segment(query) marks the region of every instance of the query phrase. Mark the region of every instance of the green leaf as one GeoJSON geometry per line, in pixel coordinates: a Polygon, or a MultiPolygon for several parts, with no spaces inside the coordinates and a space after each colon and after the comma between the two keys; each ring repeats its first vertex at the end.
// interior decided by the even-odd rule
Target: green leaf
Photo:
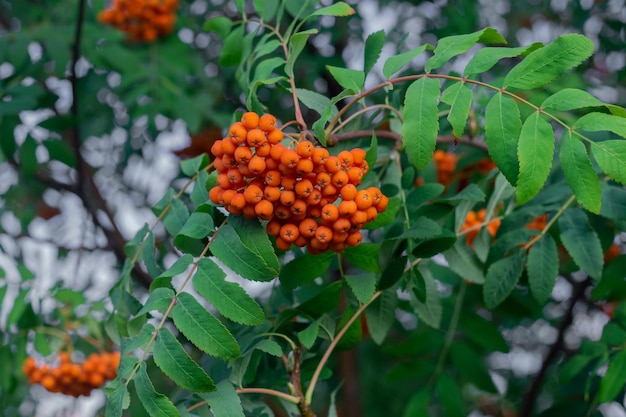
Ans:
{"type": "Polygon", "coordinates": [[[271,21],[275,16],[279,6],[279,0],[254,0],[254,5],[257,12],[265,22],[271,21]]]}
{"type": "Polygon", "coordinates": [[[175,295],[174,291],[172,289],[165,287],[158,287],[151,291],[147,301],[141,309],[137,312],[135,316],[139,316],[155,310],[161,310],[165,309],[169,306],[173,299],[175,295]]]}
{"type": "Polygon", "coordinates": [[[365,72],[347,68],[338,67],[327,65],[326,67],[329,72],[339,85],[346,89],[351,90],[356,93],[362,91],[365,79],[365,72]]]}
{"type": "Polygon", "coordinates": [[[472,312],[468,312],[460,315],[460,325],[465,335],[475,343],[491,351],[498,351],[506,353],[510,350],[508,345],[496,323],[490,320],[488,320],[477,314],[472,312]]]}
{"type": "Polygon", "coordinates": [[[207,166],[209,162],[207,153],[202,154],[190,159],[182,160],[180,164],[181,170],[185,175],[190,177],[194,175],[207,166]]]}
{"type": "Polygon", "coordinates": [[[535,50],[509,72],[504,80],[503,88],[532,89],[537,88],[550,82],[561,76],[568,70],[579,65],[593,54],[594,48],[593,42],[584,36],[577,34],[567,34],[559,37],[545,47],[535,50]]]}
{"type": "Polygon", "coordinates": [[[601,204],[601,193],[600,182],[588,156],[586,147],[582,142],[572,136],[570,131],[566,130],[564,133],[559,145],[559,158],[567,181],[574,192],[579,203],[588,210],[596,214],[600,212],[601,204]]]}
{"type": "Polygon", "coordinates": [[[448,263],[451,270],[455,272],[464,279],[477,284],[483,284],[485,281],[485,277],[477,259],[467,247],[459,239],[454,246],[444,252],[443,254],[448,263]]]}
{"type": "Polygon", "coordinates": [[[540,190],[546,181],[551,169],[554,152],[554,133],[550,124],[542,118],[540,112],[536,112],[527,118],[522,127],[518,145],[519,171],[516,194],[518,204],[523,204],[531,200],[540,190]]]}
{"type": "Polygon", "coordinates": [[[522,273],[526,255],[524,251],[519,251],[513,255],[499,260],[490,265],[486,275],[483,290],[483,294],[486,307],[490,309],[494,308],[506,299],[508,295],[512,292],[522,273]]]}
{"type": "Polygon", "coordinates": [[[445,200],[450,201],[457,201],[480,202],[484,202],[486,196],[483,190],[476,184],[472,183],[455,195],[450,197],[445,198],[445,200]]]}
{"type": "Polygon", "coordinates": [[[607,218],[615,220],[621,220],[626,212],[626,191],[621,187],[606,185],[602,186],[602,204],[600,214],[607,218]]]}
{"type": "Polygon", "coordinates": [[[259,350],[269,354],[276,357],[280,357],[283,353],[281,346],[276,341],[267,339],[262,339],[258,343],[254,345],[253,349],[259,350]]]}
{"type": "Polygon", "coordinates": [[[402,128],[402,135],[403,145],[409,159],[418,169],[422,169],[430,162],[436,146],[436,139],[439,128],[437,104],[440,90],[440,80],[423,77],[410,84],[405,94],[404,109],[403,113],[404,121],[402,128]]]}
{"type": "Polygon", "coordinates": [[[407,264],[407,256],[400,256],[400,257],[389,259],[389,262],[384,269],[381,275],[377,288],[380,290],[384,290],[393,286],[404,274],[404,270],[407,264]]]}
{"type": "Polygon", "coordinates": [[[487,143],[489,155],[510,184],[516,185],[518,177],[519,168],[519,164],[517,156],[518,152],[518,143],[522,125],[519,108],[513,99],[499,92],[491,98],[486,107],[485,112],[485,139],[487,143]]]}
{"type": "Polygon", "coordinates": [[[273,270],[278,271],[280,267],[278,259],[265,229],[257,219],[246,219],[242,216],[231,216],[228,223],[234,228],[245,247],[265,260],[265,263],[273,270]]]}
{"type": "Polygon", "coordinates": [[[160,274],[161,270],[157,264],[155,257],[155,238],[153,232],[148,232],[147,237],[143,243],[141,250],[141,254],[140,258],[145,264],[149,274],[152,276],[156,276],[160,274]]]}
{"type": "Polygon", "coordinates": [[[426,217],[421,217],[414,221],[411,225],[411,227],[395,239],[417,239],[419,240],[430,239],[442,233],[442,230],[438,223],[426,217]]]}
{"type": "Polygon", "coordinates": [[[533,246],[529,250],[527,262],[527,270],[530,289],[537,302],[542,305],[547,301],[555,284],[558,273],[559,261],[556,243],[550,235],[544,235],[539,241],[535,242],[533,246]]]}
{"type": "Polygon", "coordinates": [[[364,304],[370,301],[376,289],[376,276],[373,272],[354,275],[345,275],[344,279],[354,294],[356,298],[360,303],[364,304]]]}
{"type": "Polygon", "coordinates": [[[314,321],[302,331],[298,332],[298,338],[302,344],[306,349],[310,349],[313,345],[319,333],[320,323],[320,318],[314,321]]]}
{"type": "Polygon", "coordinates": [[[529,53],[538,48],[542,47],[543,45],[539,43],[534,43],[530,45],[515,48],[497,47],[487,47],[478,51],[465,67],[464,73],[465,77],[474,74],[484,73],[490,69],[502,59],[515,57],[529,53]]]}
{"type": "Polygon", "coordinates": [[[411,396],[405,409],[404,408],[403,417],[407,417],[424,416],[429,415],[430,411],[429,408],[429,404],[431,400],[430,395],[430,389],[425,387],[420,389],[411,396]]]}
{"type": "Polygon", "coordinates": [[[197,291],[205,298],[225,317],[235,322],[251,326],[261,324],[265,319],[264,312],[255,300],[251,298],[239,284],[226,281],[226,275],[224,271],[209,258],[204,258],[199,261],[196,273],[193,278],[193,284],[197,291]]]}
{"type": "Polygon", "coordinates": [[[489,43],[499,43],[506,44],[506,40],[493,28],[486,28],[470,34],[456,35],[447,37],[440,39],[434,51],[434,55],[426,62],[425,71],[430,72],[434,69],[440,68],[447,63],[450,59],[467,51],[478,42],[489,43]]]}
{"type": "Polygon", "coordinates": [[[379,31],[371,33],[367,38],[365,42],[364,53],[364,68],[363,70],[365,74],[369,73],[375,65],[379,58],[381,53],[384,46],[385,38],[385,34],[383,30],[379,30],[379,31]]]}
{"type": "Polygon", "coordinates": [[[484,362],[484,357],[477,354],[467,343],[453,343],[450,349],[450,354],[451,360],[454,366],[458,371],[460,375],[474,384],[478,388],[485,391],[493,393],[497,393],[498,391],[493,382],[488,372],[488,367],[484,362]]]}
{"type": "MultiPolygon", "coordinates": [[[[576,121],[573,128],[591,132],[602,131],[610,131],[626,139],[626,118],[610,114],[596,112],[592,112],[583,116],[576,121]]],[[[626,142],[624,141],[616,141],[619,142],[626,142]]]]}
{"type": "Polygon", "coordinates": [[[319,317],[328,312],[336,309],[339,303],[342,287],[342,281],[336,281],[327,285],[316,295],[296,307],[298,311],[300,311],[312,317],[319,317]]]}
{"type": "Polygon", "coordinates": [[[441,373],[437,379],[436,387],[440,404],[443,410],[443,414],[447,417],[464,417],[467,415],[464,411],[463,397],[458,385],[453,378],[446,373],[441,373]]]}
{"type": "Polygon", "coordinates": [[[472,90],[466,86],[464,82],[455,82],[449,87],[445,89],[441,97],[441,101],[450,105],[451,107],[447,117],[448,120],[453,129],[453,135],[458,138],[463,135],[471,107],[473,96],[472,90]]]}
{"type": "Polygon", "coordinates": [[[321,115],[327,110],[330,109],[330,115],[333,116],[338,113],[337,107],[333,104],[329,98],[321,94],[307,89],[297,88],[296,91],[299,100],[310,109],[314,110],[321,115]]]}
{"type": "Polygon", "coordinates": [[[107,397],[106,404],[105,417],[121,417],[123,410],[127,408],[130,404],[130,397],[128,394],[127,385],[119,379],[116,379],[103,387],[107,397]]]}
{"type": "Polygon", "coordinates": [[[153,358],[158,367],[171,379],[179,386],[192,392],[207,392],[216,390],[214,382],[206,373],[189,355],[173,334],[165,327],[159,330],[153,349],[153,358]]]}
{"type": "Polygon", "coordinates": [[[596,232],[591,226],[585,213],[582,209],[575,208],[566,209],[558,220],[561,240],[566,249],[576,264],[592,278],[598,279],[602,276],[603,262],[603,252],[601,246],[600,240],[596,232]]]}
{"type": "Polygon", "coordinates": [[[378,254],[380,249],[380,245],[373,243],[362,243],[355,247],[348,247],[344,250],[343,254],[346,260],[351,264],[365,271],[372,272],[381,272],[378,260],[378,254]]]}
{"type": "Polygon", "coordinates": [[[234,271],[244,278],[249,280],[265,282],[270,281],[276,277],[279,271],[268,263],[273,263],[271,259],[265,259],[245,246],[233,227],[229,225],[224,225],[218,231],[211,246],[211,250],[216,257],[234,271]]]}
{"type": "Polygon", "coordinates": [[[598,401],[600,404],[611,401],[623,390],[626,377],[626,349],[621,349],[612,359],[605,374],[601,379],[598,394],[598,401]]]}
{"type": "Polygon", "coordinates": [[[293,34],[289,40],[289,52],[288,59],[285,65],[285,74],[289,77],[293,76],[293,71],[294,65],[299,55],[302,53],[310,35],[318,33],[318,29],[311,29],[306,31],[300,32],[293,34]]]}
{"type": "Polygon", "coordinates": [[[179,233],[182,227],[183,227],[190,215],[188,208],[185,205],[180,199],[173,199],[171,203],[170,209],[165,216],[163,220],[163,224],[170,235],[175,236],[179,233]]]}
{"type": "Polygon", "coordinates": [[[592,154],[595,159],[602,170],[612,179],[626,186],[626,159],[624,155],[626,155],[626,140],[608,140],[601,142],[592,142],[591,146],[592,154]]]}
{"type": "Polygon", "coordinates": [[[369,305],[365,311],[368,328],[373,341],[378,345],[382,344],[388,332],[395,320],[395,313],[398,303],[398,299],[394,290],[382,291],[382,294],[369,305]]]}
{"type": "Polygon", "coordinates": [[[59,161],[73,168],[77,167],[76,166],[76,160],[75,155],[73,151],[69,145],[63,140],[48,139],[42,142],[48,152],[51,159],[59,161]]]}
{"type": "Polygon", "coordinates": [[[355,14],[355,10],[350,6],[342,1],[338,1],[340,2],[335,3],[330,6],[320,8],[311,14],[317,16],[336,16],[340,17],[347,16],[355,14]]]}
{"type": "Polygon", "coordinates": [[[593,107],[604,106],[605,104],[587,92],[582,90],[571,88],[565,88],[558,91],[545,99],[541,105],[541,108],[546,109],[552,109],[558,111],[568,111],[588,107],[593,107]]]}
{"type": "Polygon", "coordinates": [[[438,329],[441,323],[442,311],[441,299],[439,294],[435,280],[429,270],[425,268],[420,268],[419,271],[423,277],[425,284],[426,300],[423,302],[417,299],[413,291],[410,291],[411,299],[410,298],[411,305],[418,316],[423,322],[432,327],[438,329]]]}
{"type": "Polygon", "coordinates": [[[226,359],[233,359],[239,356],[240,352],[240,348],[235,339],[223,324],[203,307],[198,302],[193,296],[187,293],[182,293],[178,295],[177,302],[172,311],[172,318],[176,326],[186,338],[204,352],[216,357],[226,359]]]}
{"type": "MultiPolygon", "coordinates": [[[[362,336],[362,327],[360,317],[354,320],[337,344],[335,348],[339,351],[347,350],[355,348],[360,343],[362,336]]],[[[338,324],[336,329],[337,333],[346,326],[349,319],[355,316],[356,310],[350,303],[344,311],[338,324]]]]}
{"type": "Polygon", "coordinates": [[[220,66],[226,67],[239,65],[243,56],[244,27],[241,25],[233,30],[225,37],[219,59],[220,66]]]}
{"type": "Polygon", "coordinates": [[[371,222],[366,224],[365,228],[368,230],[373,230],[390,224],[394,221],[399,210],[401,206],[400,198],[394,197],[390,197],[387,209],[383,212],[378,214],[377,218],[371,222]]]}
{"type": "Polygon", "coordinates": [[[372,135],[371,142],[369,149],[366,151],[366,155],[365,159],[368,165],[369,169],[368,174],[374,173],[373,167],[374,167],[378,159],[378,139],[374,131],[372,131],[372,135]]]}
{"type": "Polygon", "coordinates": [[[399,71],[406,65],[410,62],[418,55],[422,53],[427,49],[433,49],[431,45],[426,44],[418,47],[409,51],[391,57],[386,60],[383,69],[383,74],[385,78],[389,79],[395,73],[399,71]]]}
{"type": "Polygon", "coordinates": [[[234,387],[230,382],[224,380],[217,384],[217,390],[213,392],[200,394],[210,407],[214,417],[245,417],[243,409],[241,405],[241,400],[234,387]]]}
{"type": "Polygon", "coordinates": [[[177,234],[177,236],[185,236],[194,239],[202,239],[209,235],[214,229],[214,224],[213,219],[210,214],[196,211],[189,216],[177,234]]]}
{"type": "Polygon", "coordinates": [[[178,417],[179,413],[173,403],[166,396],[155,391],[154,387],[148,376],[146,369],[146,363],[142,362],[135,376],[134,382],[135,388],[138,396],[145,409],[151,417],[178,417]]]}
{"type": "Polygon", "coordinates": [[[24,313],[29,305],[25,300],[25,298],[29,291],[29,289],[20,289],[20,290],[16,297],[13,301],[13,305],[8,307],[11,309],[8,315],[6,323],[7,328],[16,323],[17,323],[24,313]]]}
{"type": "Polygon", "coordinates": [[[205,23],[203,27],[205,31],[213,31],[217,33],[221,38],[225,39],[228,35],[232,27],[232,22],[228,17],[219,16],[208,19],[205,23]]]}
{"type": "Polygon", "coordinates": [[[334,254],[331,252],[327,252],[317,255],[312,255],[307,252],[303,255],[296,258],[290,261],[281,268],[279,276],[280,281],[286,290],[291,290],[299,286],[303,285],[312,281],[316,278],[323,275],[327,271],[331,264],[334,254]]]}

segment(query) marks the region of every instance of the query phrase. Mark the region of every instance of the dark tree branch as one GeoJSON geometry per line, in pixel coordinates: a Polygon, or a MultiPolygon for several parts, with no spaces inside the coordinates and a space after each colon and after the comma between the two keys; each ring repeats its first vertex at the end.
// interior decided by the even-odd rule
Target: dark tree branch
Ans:
{"type": "MultiPolygon", "coordinates": [[[[77,65],[81,56],[80,49],[82,37],[86,0],[80,0],[78,6],[78,13],[77,22],[72,50],[72,55],[69,78],[71,84],[72,98],[71,114],[74,119],[74,124],[69,134],[69,143],[74,153],[76,159],[77,181],[77,193],[86,208],[92,216],[94,223],[102,230],[110,244],[119,262],[124,262],[126,258],[124,247],[126,242],[115,222],[114,217],[110,211],[94,180],[92,169],[81,156],[81,140],[78,89],[77,65]],[[103,210],[111,225],[109,229],[98,220],[98,210],[103,210]]],[[[153,279],[136,263],[133,267],[134,276],[144,287],[148,288],[153,279]]]]}
{"type": "Polygon", "coordinates": [[[544,359],[540,369],[533,379],[522,401],[518,417],[531,417],[535,407],[536,400],[540,392],[541,387],[549,369],[559,354],[565,348],[564,344],[565,334],[573,322],[575,305],[584,298],[586,290],[591,283],[588,277],[585,280],[574,285],[571,300],[558,329],[558,334],[557,338],[544,359]]]}

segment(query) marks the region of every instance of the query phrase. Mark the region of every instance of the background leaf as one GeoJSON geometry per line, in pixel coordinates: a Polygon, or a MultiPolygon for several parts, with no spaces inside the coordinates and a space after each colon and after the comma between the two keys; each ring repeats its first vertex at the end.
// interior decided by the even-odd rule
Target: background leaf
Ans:
{"type": "Polygon", "coordinates": [[[506,40],[493,28],[486,28],[473,33],[445,37],[440,39],[434,51],[434,55],[427,61],[425,68],[426,72],[439,68],[446,64],[452,58],[467,51],[478,42],[493,43],[499,43],[506,44],[506,40]]]}
{"type": "Polygon", "coordinates": [[[135,388],[138,396],[145,409],[151,417],[178,417],[179,413],[173,403],[164,395],[156,392],[152,383],[150,380],[146,371],[146,363],[142,362],[135,376],[135,388]]]}
{"type": "Polygon", "coordinates": [[[613,400],[624,387],[626,371],[626,349],[623,349],[614,356],[609,365],[605,375],[601,378],[600,385],[598,392],[598,403],[604,403],[613,400]]]}
{"type": "Polygon", "coordinates": [[[245,417],[241,404],[241,400],[232,384],[227,381],[222,381],[217,384],[217,390],[213,392],[200,394],[201,396],[211,408],[211,411],[214,417],[245,417]]]}
{"type": "Polygon", "coordinates": [[[370,72],[378,60],[382,51],[384,45],[385,39],[385,33],[383,30],[379,30],[379,31],[371,33],[367,38],[365,42],[364,51],[364,73],[367,74],[370,72]]]}
{"type": "Polygon", "coordinates": [[[583,210],[576,208],[569,208],[563,212],[562,216],[558,220],[561,240],[567,251],[578,266],[593,278],[599,279],[602,273],[603,263],[603,254],[599,237],[589,223],[588,219],[583,210]]]}
{"type": "Polygon", "coordinates": [[[402,126],[402,139],[405,150],[410,161],[419,169],[424,168],[430,161],[434,152],[436,143],[436,139],[439,128],[437,103],[440,89],[440,84],[439,80],[428,78],[420,78],[410,85],[405,94],[404,109],[403,114],[404,118],[404,122],[402,126]]]}
{"type": "Polygon", "coordinates": [[[525,252],[519,250],[517,253],[509,257],[501,259],[491,264],[487,272],[483,289],[483,294],[486,307],[492,309],[505,300],[508,295],[512,292],[522,273],[525,256],[525,252]]]}
{"type": "Polygon", "coordinates": [[[534,243],[528,252],[527,267],[528,278],[531,292],[539,304],[544,304],[548,299],[556,282],[558,271],[559,261],[558,257],[557,246],[553,238],[549,235],[544,235],[541,239],[534,243]]]}
{"type": "Polygon", "coordinates": [[[318,255],[313,255],[306,253],[290,261],[281,268],[279,279],[286,290],[290,290],[307,283],[324,274],[328,269],[334,256],[333,252],[328,252],[318,255]]]}
{"type": "Polygon", "coordinates": [[[177,302],[172,311],[171,316],[177,328],[195,345],[203,351],[218,358],[231,359],[236,358],[240,353],[239,345],[235,339],[222,323],[197,302],[194,297],[187,293],[182,293],[178,295],[177,302]]]}
{"type": "Polygon", "coordinates": [[[601,205],[601,195],[600,182],[596,173],[587,154],[587,150],[584,144],[577,139],[572,137],[571,132],[566,130],[559,144],[559,158],[567,181],[576,196],[578,202],[586,209],[594,213],[599,213],[601,205]]]}
{"type": "Polygon", "coordinates": [[[591,146],[592,154],[600,167],[608,176],[626,186],[626,161],[623,157],[626,153],[626,140],[607,140],[609,141],[597,142],[593,142],[591,146]]]}
{"type": "Polygon", "coordinates": [[[451,108],[447,118],[453,129],[453,133],[455,137],[460,137],[463,135],[471,107],[473,96],[473,91],[462,82],[456,82],[444,90],[441,99],[444,103],[450,104],[451,108]]]}
{"type": "Polygon", "coordinates": [[[524,204],[533,198],[543,186],[551,170],[554,153],[554,133],[550,124],[544,120],[539,112],[536,112],[527,118],[522,127],[518,144],[519,171],[516,194],[518,204],[524,204]]]}
{"type": "Polygon", "coordinates": [[[161,328],[157,336],[153,349],[153,357],[155,362],[160,369],[179,386],[193,392],[205,392],[212,391],[216,389],[214,382],[198,364],[193,360],[174,336],[167,328],[161,328]]]}
{"type": "Polygon", "coordinates": [[[522,125],[519,109],[515,101],[511,98],[500,93],[498,93],[491,98],[486,107],[485,112],[485,139],[487,143],[490,156],[511,185],[516,185],[519,171],[519,164],[517,155],[518,143],[522,125]]]}

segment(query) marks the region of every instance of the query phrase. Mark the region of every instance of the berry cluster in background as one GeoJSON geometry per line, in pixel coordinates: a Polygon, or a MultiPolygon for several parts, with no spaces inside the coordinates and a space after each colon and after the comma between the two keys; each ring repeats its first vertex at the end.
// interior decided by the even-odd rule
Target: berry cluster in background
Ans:
{"type": "Polygon", "coordinates": [[[89,396],[92,390],[102,387],[106,381],[114,379],[117,375],[116,371],[120,360],[120,352],[91,353],[83,363],[76,363],[72,361],[71,356],[68,352],[59,352],[58,357],[58,364],[53,367],[43,364],[38,365],[34,358],[28,357],[24,363],[22,369],[30,384],[39,384],[52,393],[60,393],[76,397],[81,396],[89,396]]]}
{"type": "Polygon", "coordinates": [[[100,12],[98,16],[98,20],[103,23],[113,26],[119,30],[128,34],[128,40],[132,42],[138,41],[151,42],[156,40],[169,34],[173,31],[178,7],[178,0],[113,0],[111,6],[107,9],[100,12]]]}
{"type": "Polygon", "coordinates": [[[228,136],[214,143],[210,151],[215,157],[214,166],[218,174],[217,185],[210,190],[210,201],[224,206],[230,213],[267,221],[267,233],[276,238],[276,246],[286,251],[293,244],[300,247],[306,246],[310,253],[319,253],[329,250],[340,252],[348,246],[357,246],[362,240],[361,229],[387,208],[388,198],[377,188],[357,189],[369,168],[365,158],[366,152],[359,148],[341,151],[337,156],[331,155],[326,148],[315,146],[311,141],[301,140],[292,148],[282,145],[284,137],[282,130],[276,127],[276,118],[268,113],[259,117],[255,112],[246,112],[240,121],[231,124],[228,136]]]}

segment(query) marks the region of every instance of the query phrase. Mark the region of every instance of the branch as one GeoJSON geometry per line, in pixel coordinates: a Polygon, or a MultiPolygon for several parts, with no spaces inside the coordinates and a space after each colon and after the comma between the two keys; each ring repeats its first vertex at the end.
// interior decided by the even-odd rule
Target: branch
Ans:
{"type": "MultiPolygon", "coordinates": [[[[342,140],[346,140],[370,137],[375,133],[378,138],[394,140],[397,148],[402,144],[402,138],[401,134],[386,130],[360,130],[348,132],[332,134],[329,136],[328,145],[331,146],[342,140]]],[[[478,148],[487,151],[487,145],[485,142],[476,140],[469,137],[456,138],[453,136],[437,136],[437,143],[443,144],[458,143],[478,148]]]]}
{"type": "Polygon", "coordinates": [[[584,297],[585,291],[590,284],[589,278],[588,278],[574,286],[570,304],[566,312],[558,329],[558,334],[557,338],[544,359],[540,370],[533,379],[522,401],[518,417],[531,417],[540,390],[548,370],[559,354],[564,348],[565,333],[573,322],[575,305],[584,297]]]}

